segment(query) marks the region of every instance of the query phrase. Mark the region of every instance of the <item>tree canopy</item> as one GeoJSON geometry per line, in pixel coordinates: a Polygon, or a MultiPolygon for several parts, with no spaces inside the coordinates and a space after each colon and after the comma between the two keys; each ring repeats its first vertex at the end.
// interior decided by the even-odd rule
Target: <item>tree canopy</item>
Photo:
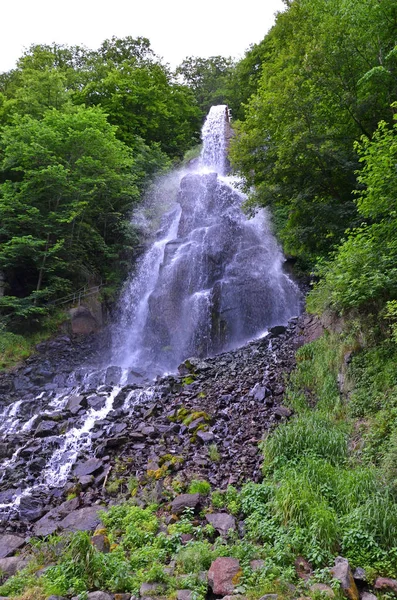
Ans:
{"type": "Polygon", "coordinates": [[[18,326],[47,311],[50,301],[91,281],[118,282],[124,276],[137,239],[129,222],[132,210],[155,175],[168,167],[198,141],[201,113],[191,89],[181,83],[153,52],[147,38],[106,39],[96,51],[77,46],[34,45],[23,54],[14,70],[0,75],[0,271],[5,280],[5,296],[0,299],[0,313],[10,326],[18,326]]]}

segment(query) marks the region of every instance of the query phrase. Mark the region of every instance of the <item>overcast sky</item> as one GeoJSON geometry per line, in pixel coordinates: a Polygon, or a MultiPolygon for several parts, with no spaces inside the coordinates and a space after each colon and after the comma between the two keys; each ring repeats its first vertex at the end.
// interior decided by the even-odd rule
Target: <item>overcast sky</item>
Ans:
{"type": "Polygon", "coordinates": [[[53,43],[75,45],[84,45],[91,49],[97,49],[102,41],[113,36],[122,37],[129,35],[133,37],[143,36],[149,38],[153,50],[174,68],[187,56],[207,57],[214,55],[232,56],[239,59],[251,43],[259,42],[273,24],[275,12],[283,9],[282,0],[245,0],[226,2],[222,0],[201,0],[194,2],[183,0],[78,0],[8,0],[1,9],[0,50],[0,72],[12,69],[25,49],[34,43],[53,43]]]}

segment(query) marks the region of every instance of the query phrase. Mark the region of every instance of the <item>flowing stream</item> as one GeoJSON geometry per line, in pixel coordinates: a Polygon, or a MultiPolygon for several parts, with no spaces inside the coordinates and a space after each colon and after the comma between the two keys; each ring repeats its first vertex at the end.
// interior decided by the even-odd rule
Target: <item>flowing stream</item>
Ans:
{"type": "Polygon", "coordinates": [[[203,146],[200,158],[189,168],[175,173],[163,180],[156,190],[159,206],[165,206],[154,241],[139,262],[137,270],[127,283],[121,300],[118,326],[114,326],[112,366],[94,370],[86,369],[83,377],[74,372],[63,385],[50,384],[34,396],[21,392],[21,397],[10,405],[5,394],[0,401],[0,518],[15,514],[24,498],[54,488],[61,488],[69,480],[79,456],[90,451],[93,434],[103,422],[110,419],[112,410],[120,407],[127,413],[133,406],[152,397],[153,387],[148,381],[156,375],[174,371],[182,360],[190,356],[203,357],[236,347],[264,334],[269,327],[285,323],[300,312],[301,295],[297,286],[283,271],[284,258],[272,233],[268,213],[261,209],[250,218],[241,210],[245,197],[238,188],[238,180],[228,176],[227,145],[232,133],[226,105],[211,108],[202,132],[203,146]],[[120,398],[127,384],[137,380],[141,382],[120,398]],[[13,449],[11,455],[7,449],[11,440],[13,449]]]}

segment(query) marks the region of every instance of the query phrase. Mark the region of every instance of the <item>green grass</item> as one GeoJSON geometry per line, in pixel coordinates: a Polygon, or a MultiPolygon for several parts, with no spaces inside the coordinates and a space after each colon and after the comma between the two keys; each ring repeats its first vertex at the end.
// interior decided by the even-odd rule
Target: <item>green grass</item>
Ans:
{"type": "Polygon", "coordinates": [[[40,331],[24,335],[13,333],[2,328],[0,322],[0,370],[5,370],[16,366],[35,352],[35,346],[39,343],[49,338],[58,332],[60,326],[67,319],[66,312],[59,310],[44,319],[40,331]]]}

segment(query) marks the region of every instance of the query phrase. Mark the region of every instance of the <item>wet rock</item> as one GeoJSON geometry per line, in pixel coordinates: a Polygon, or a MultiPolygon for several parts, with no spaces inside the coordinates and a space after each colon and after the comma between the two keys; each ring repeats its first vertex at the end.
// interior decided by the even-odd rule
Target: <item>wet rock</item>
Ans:
{"type": "Polygon", "coordinates": [[[206,517],[207,522],[213,526],[222,536],[227,536],[230,530],[235,532],[236,528],[236,522],[233,516],[226,513],[215,513],[213,514],[207,514],[206,517]]]}
{"type": "Polygon", "coordinates": [[[257,383],[252,389],[249,394],[249,396],[255,398],[253,399],[259,402],[262,402],[269,396],[271,392],[268,388],[257,383]]]}
{"type": "Polygon", "coordinates": [[[201,505],[201,498],[200,494],[196,493],[197,494],[183,494],[176,497],[172,502],[171,506],[171,510],[173,514],[180,514],[187,508],[197,510],[201,505]]]}
{"type": "Polygon", "coordinates": [[[0,558],[4,558],[14,555],[15,551],[22,547],[25,543],[25,539],[21,536],[10,534],[0,534],[0,558]]]}
{"type": "Polygon", "coordinates": [[[211,367],[211,365],[205,361],[199,358],[194,357],[190,357],[183,362],[178,368],[178,372],[182,375],[195,374],[195,373],[208,371],[211,367]]]}
{"type": "Polygon", "coordinates": [[[212,563],[208,572],[208,583],[215,595],[225,596],[232,593],[239,582],[242,572],[239,561],[237,559],[226,557],[219,557],[212,563]]]}
{"type": "Polygon", "coordinates": [[[20,518],[29,522],[38,520],[43,514],[44,512],[44,506],[42,502],[38,499],[33,497],[27,496],[23,496],[20,501],[19,510],[20,518]]]}
{"type": "Polygon", "coordinates": [[[105,383],[108,385],[112,385],[114,386],[119,384],[122,375],[122,371],[121,367],[115,366],[111,366],[106,370],[105,383]]]}
{"type": "Polygon", "coordinates": [[[52,595],[48,597],[47,596],[46,600],[68,600],[64,597],[63,597],[55,595],[52,595]]]}
{"type": "Polygon", "coordinates": [[[12,454],[12,448],[5,443],[0,442],[0,459],[9,458],[12,454]]]}
{"type": "Polygon", "coordinates": [[[44,437],[58,435],[59,433],[59,425],[57,422],[50,420],[42,420],[39,424],[35,431],[34,435],[37,437],[44,437]]]}
{"type": "Polygon", "coordinates": [[[390,591],[396,594],[397,594],[397,580],[390,578],[382,577],[378,577],[375,581],[374,585],[374,589],[379,590],[386,591],[390,591]]]}
{"type": "Polygon", "coordinates": [[[335,566],[331,570],[332,576],[340,582],[341,586],[346,597],[347,597],[351,600],[359,600],[359,594],[355,583],[353,577],[348,560],[342,557],[337,557],[335,560],[335,566]]]}
{"type": "Polygon", "coordinates": [[[88,507],[73,511],[62,520],[59,524],[60,528],[70,531],[93,531],[100,522],[98,515],[98,511],[103,510],[103,508],[99,506],[90,506],[88,507]]]}
{"type": "Polygon", "coordinates": [[[278,598],[278,594],[266,594],[259,599],[260,600],[277,600],[278,598]]]}
{"type": "Polygon", "coordinates": [[[281,325],[277,325],[279,326],[275,326],[269,329],[269,333],[273,335],[274,336],[278,336],[286,332],[286,327],[281,325]]]}
{"type": "Polygon", "coordinates": [[[97,411],[101,409],[105,406],[106,402],[106,398],[105,396],[101,396],[95,395],[96,396],[91,396],[87,398],[87,403],[88,407],[93,409],[97,411]]]}
{"type": "Polygon", "coordinates": [[[87,399],[82,395],[74,395],[69,397],[65,408],[73,414],[76,414],[79,410],[83,408],[87,408],[87,399]]]}
{"type": "Polygon", "coordinates": [[[74,469],[74,474],[79,477],[82,476],[90,475],[94,473],[103,467],[103,460],[96,458],[91,458],[86,461],[77,463],[74,469]]]}

